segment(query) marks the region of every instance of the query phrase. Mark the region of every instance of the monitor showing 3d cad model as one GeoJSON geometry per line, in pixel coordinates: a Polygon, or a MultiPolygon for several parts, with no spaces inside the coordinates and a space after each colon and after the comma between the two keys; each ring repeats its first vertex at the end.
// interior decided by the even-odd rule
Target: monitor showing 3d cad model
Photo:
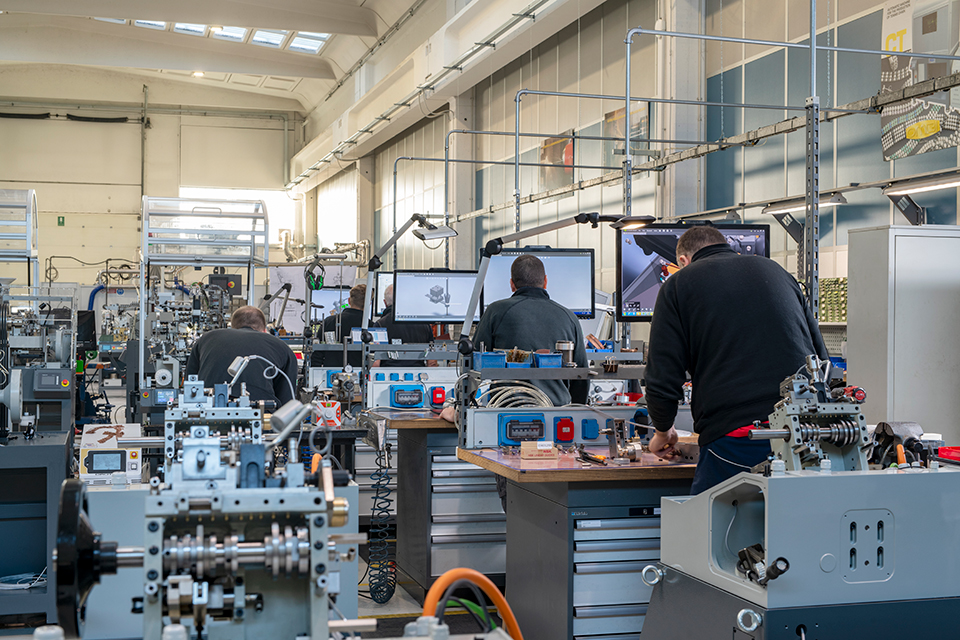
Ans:
{"type": "Polygon", "coordinates": [[[573,312],[580,318],[592,318],[594,314],[594,249],[553,249],[548,247],[526,248],[519,249],[503,249],[501,253],[491,257],[482,292],[482,310],[495,301],[510,298],[513,294],[510,285],[512,264],[517,257],[523,254],[530,254],[536,256],[543,262],[547,278],[547,291],[550,298],[573,312]]]}
{"type": "MultiPolygon", "coordinates": [[[[394,273],[394,321],[399,322],[458,323],[463,322],[476,278],[476,271],[447,271],[399,270],[394,273]]],[[[479,320],[479,306],[474,320],[479,320]]]]}
{"type": "MultiPolygon", "coordinates": [[[[617,316],[620,321],[647,321],[652,320],[655,305],[662,283],[678,270],[676,249],[679,238],[691,225],[656,224],[629,231],[618,230],[617,274],[617,316]]],[[[769,225],[718,224],[713,226],[724,235],[729,245],[740,254],[769,257],[769,225]]]]}
{"type": "Polygon", "coordinates": [[[314,322],[321,321],[329,316],[333,313],[338,313],[344,308],[348,307],[348,302],[350,287],[324,287],[323,289],[311,291],[311,301],[313,305],[322,305],[322,308],[313,306],[311,316],[314,322]]]}

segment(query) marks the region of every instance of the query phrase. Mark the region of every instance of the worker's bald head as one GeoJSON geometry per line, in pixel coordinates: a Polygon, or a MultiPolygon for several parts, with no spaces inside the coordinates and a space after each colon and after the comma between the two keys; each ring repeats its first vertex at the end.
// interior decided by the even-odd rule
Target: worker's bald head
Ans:
{"type": "Polygon", "coordinates": [[[384,289],[383,300],[384,306],[388,307],[393,306],[394,302],[394,289],[393,285],[389,285],[384,289]]]}
{"type": "Polygon", "coordinates": [[[231,327],[235,329],[248,328],[262,332],[266,332],[266,319],[264,314],[259,308],[252,306],[243,306],[234,311],[230,320],[231,327]]]}

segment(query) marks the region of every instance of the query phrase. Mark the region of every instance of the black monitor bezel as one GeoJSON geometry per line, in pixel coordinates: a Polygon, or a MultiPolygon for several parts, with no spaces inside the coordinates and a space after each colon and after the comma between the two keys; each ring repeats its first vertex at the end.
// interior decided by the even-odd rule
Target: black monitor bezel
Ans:
{"type": "MultiPolygon", "coordinates": [[[[589,314],[582,314],[574,313],[578,319],[591,319],[595,318],[596,310],[596,302],[595,298],[596,286],[596,253],[595,249],[587,247],[583,248],[560,248],[527,246],[520,248],[504,248],[499,255],[503,255],[505,253],[528,254],[567,254],[576,253],[581,254],[588,251],[590,257],[591,291],[590,295],[591,305],[591,309],[589,314]]],[[[486,310],[486,302],[483,289],[481,291],[480,305],[481,317],[486,310]]]]}
{"type": "MultiPolygon", "coordinates": [[[[653,223],[634,230],[617,229],[616,244],[616,317],[619,322],[652,322],[654,315],[644,316],[624,316],[623,311],[623,302],[621,293],[623,289],[622,276],[622,236],[624,232],[629,233],[641,232],[645,229],[681,229],[686,230],[698,225],[679,223],[653,223]]],[[[763,257],[770,258],[770,224],[763,224],[726,223],[728,224],[712,224],[713,227],[721,231],[742,229],[749,230],[763,230],[766,236],[764,244],[765,252],[763,257]]]]}
{"type": "MultiPolygon", "coordinates": [[[[393,285],[394,289],[395,303],[396,303],[397,285],[397,275],[410,273],[419,274],[440,275],[461,274],[472,274],[476,276],[478,272],[474,270],[425,269],[396,269],[393,271],[394,277],[393,285]]],[[[464,319],[454,320],[438,320],[432,321],[420,319],[399,319],[396,313],[396,304],[394,305],[394,323],[399,324],[461,324],[464,319]]]]}

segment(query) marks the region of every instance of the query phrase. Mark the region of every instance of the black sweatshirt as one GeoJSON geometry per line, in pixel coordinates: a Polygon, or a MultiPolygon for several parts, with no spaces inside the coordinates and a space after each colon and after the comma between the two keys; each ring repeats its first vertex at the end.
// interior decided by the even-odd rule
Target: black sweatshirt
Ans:
{"type": "MultiPolygon", "coordinates": [[[[517,348],[528,351],[543,349],[555,351],[556,341],[566,340],[574,342],[574,360],[579,367],[588,367],[582,330],[576,317],[572,312],[550,298],[545,289],[536,287],[520,287],[509,299],[497,301],[489,305],[480,320],[473,341],[478,352],[482,344],[486,351],[517,348]]],[[[588,380],[571,380],[569,390],[563,381],[553,380],[538,380],[532,382],[547,394],[556,407],[570,403],[585,403],[587,398],[588,380]]]]}
{"type": "MultiPolygon", "coordinates": [[[[354,328],[362,328],[363,311],[350,307],[346,307],[339,314],[331,315],[324,319],[322,326],[322,333],[334,332],[338,343],[342,344],[343,336],[350,337],[354,328]],[[340,328],[339,333],[336,329],[339,317],[340,328]]],[[[311,367],[344,367],[342,350],[337,351],[313,351],[311,361],[311,367]]],[[[356,371],[362,367],[362,360],[363,356],[361,351],[349,351],[347,355],[348,362],[356,371]]],[[[323,341],[324,335],[315,336],[323,341]]]]}
{"type": "Polygon", "coordinates": [[[688,371],[692,381],[692,416],[701,447],[740,427],[766,420],[780,398],[779,384],[805,364],[805,356],[815,353],[824,360],[828,356],[819,328],[796,280],[774,261],[758,256],[740,256],[726,244],[705,247],[694,255],[691,264],[671,276],[661,287],[654,310],[646,375],[646,397],[651,423],[661,432],[672,427],[688,371]]]}
{"type": "MultiPolygon", "coordinates": [[[[186,367],[186,375],[196,375],[209,388],[216,384],[228,383],[232,378],[226,370],[237,356],[258,355],[269,360],[288,376],[295,388],[297,382],[298,364],[296,356],[284,342],[275,336],[248,328],[234,329],[228,328],[210,331],[201,336],[193,345],[186,367]]],[[[245,383],[251,400],[274,400],[281,406],[293,398],[288,382],[278,372],[272,380],[264,377],[263,372],[270,366],[261,360],[254,359],[249,362],[232,391],[238,395],[240,383],[245,383]]]]}

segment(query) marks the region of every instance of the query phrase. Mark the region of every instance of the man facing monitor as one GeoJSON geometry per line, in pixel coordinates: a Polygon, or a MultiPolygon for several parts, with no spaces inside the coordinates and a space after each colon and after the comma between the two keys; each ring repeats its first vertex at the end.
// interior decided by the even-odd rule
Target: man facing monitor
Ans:
{"type": "MultiPolygon", "coordinates": [[[[350,289],[348,300],[348,307],[343,309],[340,313],[326,317],[322,325],[322,333],[334,332],[336,342],[342,342],[344,336],[350,336],[354,328],[360,328],[362,324],[364,300],[366,291],[366,284],[359,284],[350,289]]],[[[334,352],[314,351],[311,360],[311,367],[340,367],[344,365],[341,351],[334,352]]],[[[350,351],[347,355],[348,364],[357,369],[362,366],[362,353],[358,351],[350,351]]]]}
{"type": "Polygon", "coordinates": [[[815,353],[825,360],[828,356],[817,322],[806,303],[797,281],[779,265],[766,257],[738,255],[716,228],[696,225],[681,236],[676,248],[679,270],[665,281],[656,299],[650,335],[648,361],[645,375],[647,408],[655,432],[650,441],[650,451],[669,455],[678,438],[673,426],[688,371],[693,382],[692,413],[701,451],[691,493],[697,494],[765,460],[771,449],[766,441],[750,441],[747,436],[755,421],[766,422],[780,398],[779,384],[805,364],[806,356],[815,353]]]}
{"type": "MultiPolygon", "coordinates": [[[[576,316],[568,309],[550,299],[547,290],[547,279],[542,261],[532,254],[519,255],[511,266],[510,287],[514,294],[509,298],[494,302],[487,307],[477,327],[473,342],[476,347],[486,350],[519,348],[528,351],[547,350],[554,351],[557,341],[571,341],[574,345],[574,360],[579,368],[588,366],[582,330],[576,316]]],[[[537,380],[532,382],[546,393],[555,406],[586,402],[588,387],[587,380],[571,381],[569,388],[560,380],[537,380]]]]}

